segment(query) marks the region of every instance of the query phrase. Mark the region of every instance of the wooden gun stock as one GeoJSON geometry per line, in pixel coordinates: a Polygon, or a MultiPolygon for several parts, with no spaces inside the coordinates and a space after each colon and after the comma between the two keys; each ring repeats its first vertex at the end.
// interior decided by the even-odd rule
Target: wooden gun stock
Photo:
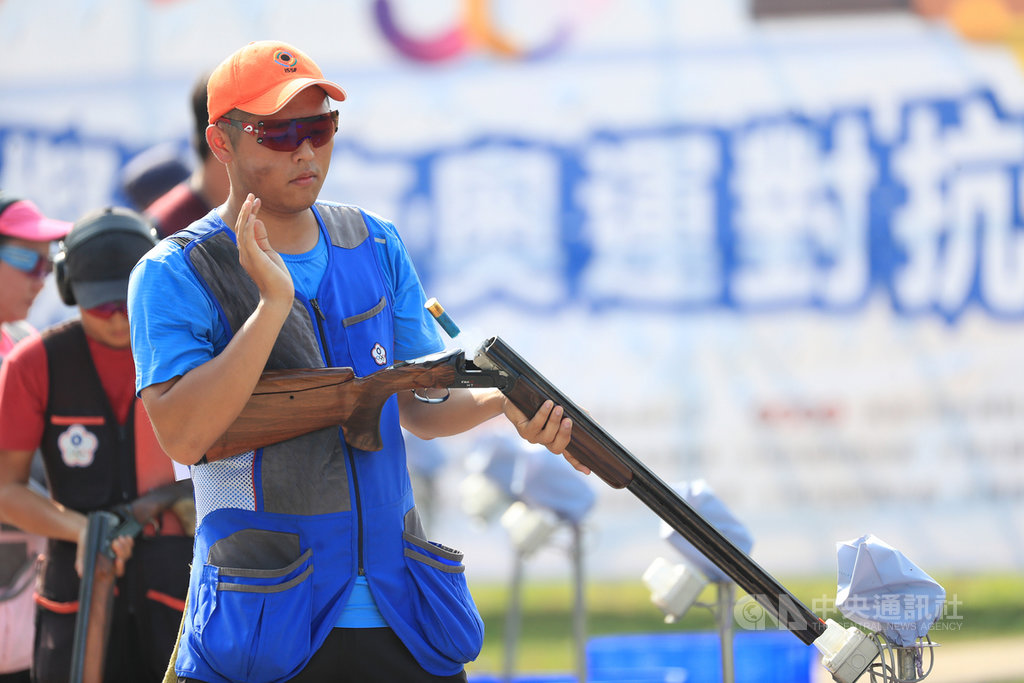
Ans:
{"type": "Polygon", "coordinates": [[[206,453],[206,461],[213,461],[294,438],[317,430],[340,425],[346,440],[351,446],[367,451],[378,451],[382,446],[379,425],[381,410],[391,395],[404,390],[446,388],[496,387],[504,380],[498,374],[480,370],[466,361],[464,351],[458,350],[414,362],[402,362],[364,377],[356,377],[352,368],[297,369],[268,371],[263,374],[249,401],[237,419],[206,453]]]}
{"type": "Polygon", "coordinates": [[[117,515],[104,511],[89,513],[85,544],[85,564],[79,590],[79,608],[74,630],[70,683],[102,683],[110,629],[110,617],[113,604],[115,579],[114,553],[110,545],[111,533],[118,523],[117,515]]]}
{"type": "Polygon", "coordinates": [[[492,337],[484,343],[474,359],[476,366],[504,374],[510,379],[502,391],[525,415],[532,415],[547,398],[563,408],[564,414],[574,422],[568,452],[614,488],[626,488],[693,545],[777,619],[780,626],[785,627],[809,646],[825,630],[825,623],[691,507],[684,499],[609,435],[606,431],[498,337],[492,337]]]}

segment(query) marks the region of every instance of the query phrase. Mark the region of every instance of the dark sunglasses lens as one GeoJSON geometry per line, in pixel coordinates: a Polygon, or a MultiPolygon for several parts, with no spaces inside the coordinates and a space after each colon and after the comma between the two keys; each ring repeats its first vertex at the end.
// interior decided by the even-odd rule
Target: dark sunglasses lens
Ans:
{"type": "Polygon", "coordinates": [[[88,309],[91,314],[103,318],[109,318],[119,312],[127,316],[127,303],[122,301],[123,302],[110,302],[88,309]]]}
{"type": "Polygon", "coordinates": [[[319,147],[327,143],[334,134],[336,129],[333,112],[319,116],[300,119],[264,122],[260,134],[263,145],[272,150],[279,151],[295,151],[305,139],[309,139],[314,147],[319,147]]]}

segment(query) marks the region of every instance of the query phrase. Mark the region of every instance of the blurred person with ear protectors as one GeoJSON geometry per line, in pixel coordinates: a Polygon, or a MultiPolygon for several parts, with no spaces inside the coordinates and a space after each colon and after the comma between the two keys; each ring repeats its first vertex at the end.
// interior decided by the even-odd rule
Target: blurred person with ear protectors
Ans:
{"type": "MultiPolygon", "coordinates": [[[[58,291],[65,304],[78,306],[80,317],[54,326],[18,345],[0,368],[0,520],[49,539],[36,596],[36,629],[32,680],[41,683],[63,683],[68,680],[83,558],[81,552],[90,511],[110,510],[174,480],[172,463],[159,446],[142,403],[134,396],[135,369],[131,351],[126,301],[129,271],[157,241],[155,229],[135,211],[108,207],[80,218],[60,243],[53,266],[58,291]],[[30,463],[37,448],[42,452],[50,498],[29,487],[30,463]]],[[[174,643],[184,604],[193,541],[177,516],[168,509],[136,539],[123,535],[113,540],[117,581],[104,681],[160,681],[174,643]]]]}

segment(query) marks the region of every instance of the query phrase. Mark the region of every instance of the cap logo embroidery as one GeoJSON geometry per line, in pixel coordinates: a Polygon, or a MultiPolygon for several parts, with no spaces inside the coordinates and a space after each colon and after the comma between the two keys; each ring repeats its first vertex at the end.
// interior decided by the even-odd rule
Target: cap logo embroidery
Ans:
{"type": "Polygon", "coordinates": [[[379,343],[376,343],[371,350],[371,354],[375,363],[379,366],[384,366],[387,362],[387,353],[383,346],[379,343]]]}
{"type": "Polygon", "coordinates": [[[274,61],[278,64],[284,67],[286,72],[295,72],[298,64],[298,58],[288,51],[283,49],[275,51],[274,55],[274,61]]]}
{"type": "Polygon", "coordinates": [[[68,467],[87,467],[93,463],[98,445],[98,438],[81,424],[73,424],[67,430],[60,434],[57,440],[62,459],[68,467]]]}

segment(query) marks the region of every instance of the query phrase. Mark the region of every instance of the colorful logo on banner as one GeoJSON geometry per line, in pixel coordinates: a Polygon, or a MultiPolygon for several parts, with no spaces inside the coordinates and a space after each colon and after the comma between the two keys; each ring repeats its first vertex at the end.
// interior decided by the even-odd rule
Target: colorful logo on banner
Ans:
{"type": "Polygon", "coordinates": [[[386,39],[405,57],[422,62],[437,62],[451,59],[477,48],[505,58],[530,60],[544,58],[556,52],[564,46],[581,20],[594,12],[604,0],[588,0],[577,4],[574,10],[566,10],[558,20],[550,36],[536,45],[530,46],[519,43],[496,26],[492,10],[492,0],[464,0],[461,23],[433,37],[426,38],[410,35],[399,26],[390,0],[375,0],[374,5],[375,18],[386,39]]]}

